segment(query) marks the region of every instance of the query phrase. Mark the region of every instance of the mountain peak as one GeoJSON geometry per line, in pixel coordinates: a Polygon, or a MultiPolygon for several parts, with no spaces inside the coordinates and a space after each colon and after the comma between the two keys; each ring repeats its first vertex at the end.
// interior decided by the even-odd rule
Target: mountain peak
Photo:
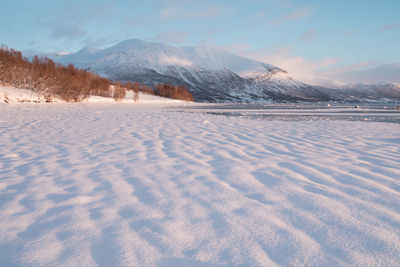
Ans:
{"type": "Polygon", "coordinates": [[[100,51],[100,49],[86,46],[84,47],[75,54],[81,54],[79,55],[86,54],[84,55],[89,54],[93,54],[99,51],[100,51]]]}
{"type": "Polygon", "coordinates": [[[140,48],[144,48],[165,47],[170,47],[169,45],[161,43],[145,41],[143,40],[132,38],[133,39],[129,39],[122,41],[115,45],[109,48],[125,49],[140,48]]]}
{"type": "Polygon", "coordinates": [[[147,42],[139,39],[133,38],[129,39],[127,39],[122,41],[115,45],[116,46],[127,46],[131,45],[144,44],[149,42],[147,42]]]}

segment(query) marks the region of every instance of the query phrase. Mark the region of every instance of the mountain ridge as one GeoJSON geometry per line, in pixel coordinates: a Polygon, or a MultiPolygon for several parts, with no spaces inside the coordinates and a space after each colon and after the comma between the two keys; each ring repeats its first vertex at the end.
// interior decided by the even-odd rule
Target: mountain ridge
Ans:
{"type": "Polygon", "coordinates": [[[375,83],[371,84],[365,83],[352,83],[339,86],[329,87],[319,86],[315,87],[320,91],[325,93],[330,96],[333,101],[346,102],[396,102],[400,102],[400,84],[396,83],[375,83]]]}

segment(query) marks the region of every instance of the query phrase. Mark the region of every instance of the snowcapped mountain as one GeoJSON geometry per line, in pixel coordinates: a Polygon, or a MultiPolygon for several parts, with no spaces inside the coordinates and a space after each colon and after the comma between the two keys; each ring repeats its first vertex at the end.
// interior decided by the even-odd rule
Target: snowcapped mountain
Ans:
{"type": "Polygon", "coordinates": [[[100,50],[88,48],[84,48],[76,53],[63,56],[53,56],[53,60],[66,64],[72,63],[77,67],[93,71],[108,78],[124,81],[136,81],[150,86],[159,83],[165,83],[186,86],[194,95],[196,101],[224,102],[263,101],[273,100],[300,101],[323,101],[331,99],[327,94],[301,82],[293,80],[285,71],[272,65],[248,59],[220,49],[201,46],[174,47],[165,44],[148,42],[135,39],[131,39],[122,42],[112,47],[100,50]]]}

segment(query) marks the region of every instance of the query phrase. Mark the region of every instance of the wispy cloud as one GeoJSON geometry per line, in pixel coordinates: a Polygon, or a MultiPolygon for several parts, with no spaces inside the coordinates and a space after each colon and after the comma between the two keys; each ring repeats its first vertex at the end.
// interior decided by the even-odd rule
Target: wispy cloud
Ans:
{"type": "Polygon", "coordinates": [[[309,7],[308,7],[301,9],[287,15],[282,19],[285,21],[291,21],[299,19],[306,17],[307,17],[312,14],[313,9],[309,7]]]}
{"type": "Polygon", "coordinates": [[[273,24],[280,24],[296,20],[301,19],[307,17],[311,15],[313,11],[313,8],[309,7],[304,7],[286,15],[276,20],[271,21],[270,23],[273,24]]]}
{"type": "Polygon", "coordinates": [[[250,48],[252,46],[245,44],[239,44],[236,46],[231,46],[231,51],[252,59],[267,63],[272,64],[285,70],[288,71],[289,75],[294,78],[301,81],[312,84],[315,84],[321,76],[321,72],[325,69],[334,66],[339,60],[335,58],[326,58],[319,60],[310,60],[300,56],[293,55],[290,46],[283,47],[276,49],[269,47],[255,50],[250,48]]]}
{"type": "Polygon", "coordinates": [[[55,39],[65,38],[68,39],[76,39],[81,37],[85,35],[86,31],[83,29],[81,24],[77,23],[61,22],[63,23],[54,24],[50,26],[51,33],[51,37],[55,39]]]}
{"type": "Polygon", "coordinates": [[[299,39],[302,41],[303,41],[307,42],[312,40],[313,39],[314,39],[317,34],[318,33],[314,30],[310,30],[308,31],[302,35],[299,39]]]}
{"type": "Polygon", "coordinates": [[[255,18],[264,18],[268,13],[268,11],[264,10],[261,10],[257,11],[254,15],[255,18]]]}
{"type": "Polygon", "coordinates": [[[335,71],[329,75],[336,80],[339,80],[346,83],[360,83],[358,82],[367,83],[400,83],[400,62],[389,64],[383,65],[379,65],[375,62],[365,61],[367,62],[361,62],[336,69],[335,71]]]}
{"type": "Polygon", "coordinates": [[[387,25],[383,25],[377,28],[376,31],[381,32],[392,30],[395,30],[400,29],[400,24],[385,24],[387,25]]]}
{"type": "Polygon", "coordinates": [[[251,45],[247,43],[231,43],[233,44],[223,46],[220,48],[224,48],[222,49],[229,51],[233,53],[241,54],[245,54],[251,49],[251,45]]]}
{"type": "Polygon", "coordinates": [[[363,82],[368,83],[391,82],[400,83],[400,62],[384,65],[378,65],[378,62],[372,61],[362,61],[346,65],[340,65],[339,59],[335,58],[325,58],[318,60],[311,60],[301,56],[293,55],[291,46],[287,46],[277,49],[273,49],[269,47],[257,50],[245,49],[238,53],[246,57],[274,65],[288,71],[289,75],[294,78],[312,85],[333,86],[340,84],[363,82]]]}
{"type": "Polygon", "coordinates": [[[168,6],[167,6],[160,11],[160,17],[164,19],[176,19],[193,18],[197,18],[212,17],[216,16],[221,13],[221,9],[215,6],[195,10],[191,10],[184,7],[168,6]]]}
{"type": "Polygon", "coordinates": [[[209,29],[205,31],[204,30],[204,35],[208,37],[212,35],[214,35],[222,31],[216,27],[213,27],[209,29]]]}
{"type": "Polygon", "coordinates": [[[74,40],[82,38],[88,34],[86,27],[89,23],[107,18],[113,14],[115,6],[110,2],[105,2],[89,9],[90,8],[83,9],[75,3],[70,3],[63,5],[63,6],[51,11],[49,15],[43,18],[38,18],[37,23],[38,26],[49,30],[51,38],[58,39],[74,40]]]}
{"type": "Polygon", "coordinates": [[[376,62],[372,61],[362,61],[351,64],[338,67],[334,68],[333,68],[326,73],[329,73],[331,75],[337,74],[337,73],[353,71],[359,70],[364,68],[368,68],[376,65],[376,62]]]}
{"type": "Polygon", "coordinates": [[[285,0],[275,0],[275,3],[279,5],[277,6],[285,7],[285,8],[289,7],[293,7],[295,5],[291,2],[293,1],[285,0]]]}
{"type": "Polygon", "coordinates": [[[353,37],[356,33],[356,31],[354,30],[350,30],[348,31],[344,34],[348,37],[353,37]]]}

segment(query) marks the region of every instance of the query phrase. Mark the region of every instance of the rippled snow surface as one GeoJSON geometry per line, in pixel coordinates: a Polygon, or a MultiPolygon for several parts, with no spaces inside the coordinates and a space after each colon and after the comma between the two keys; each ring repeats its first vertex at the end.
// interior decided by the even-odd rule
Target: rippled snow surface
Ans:
{"type": "Polygon", "coordinates": [[[254,110],[210,106],[198,108],[162,107],[155,105],[111,104],[30,104],[12,105],[0,104],[0,266],[272,266],[277,265],[340,266],[397,266],[400,260],[400,124],[379,121],[398,122],[398,113],[391,107],[377,109],[361,107],[355,111],[354,106],[317,108],[282,107],[254,110]]]}

